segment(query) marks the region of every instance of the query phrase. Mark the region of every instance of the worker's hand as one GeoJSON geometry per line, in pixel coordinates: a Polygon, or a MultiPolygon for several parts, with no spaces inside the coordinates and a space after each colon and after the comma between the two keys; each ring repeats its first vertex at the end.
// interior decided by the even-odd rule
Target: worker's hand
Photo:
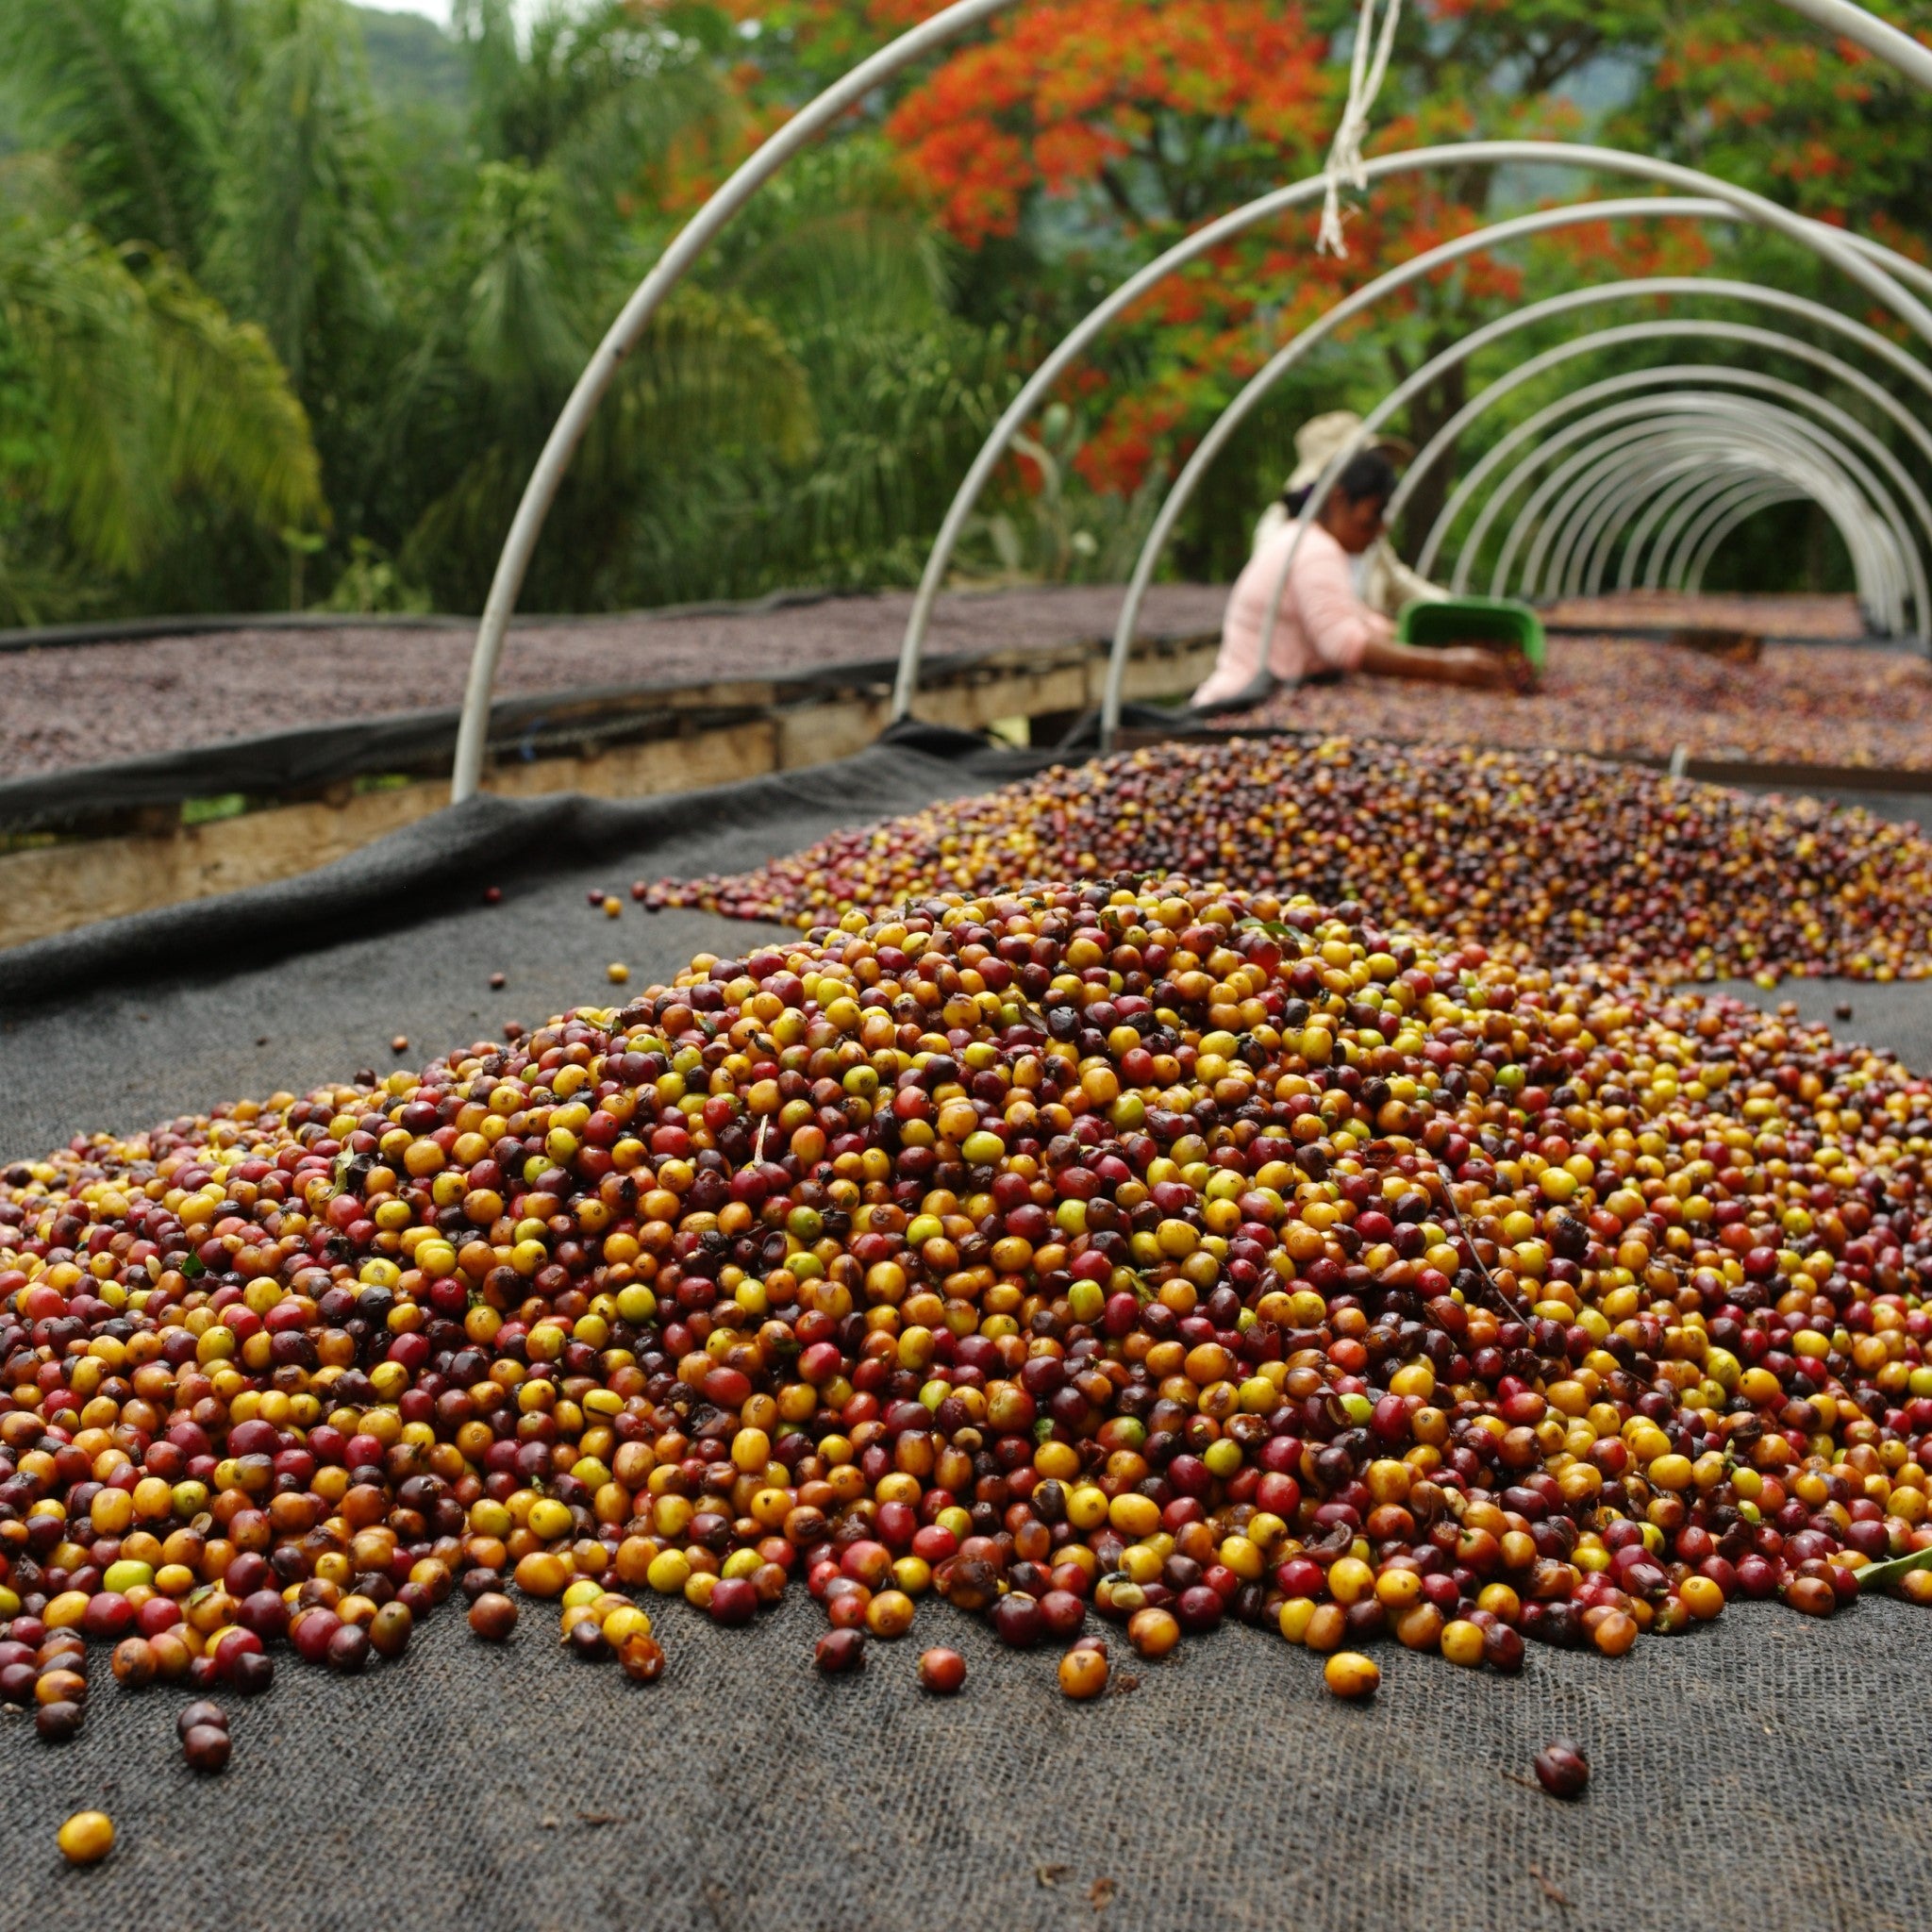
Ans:
{"type": "Polygon", "coordinates": [[[1503,654],[1474,646],[1451,646],[1441,651],[1440,656],[1448,681],[1472,688],[1513,691],[1516,688],[1516,680],[1503,654]]]}

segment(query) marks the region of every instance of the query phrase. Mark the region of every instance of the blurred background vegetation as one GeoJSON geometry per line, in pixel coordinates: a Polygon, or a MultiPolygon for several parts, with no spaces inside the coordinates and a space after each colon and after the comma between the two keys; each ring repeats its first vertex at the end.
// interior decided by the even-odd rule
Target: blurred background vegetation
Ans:
{"type": "MultiPolygon", "coordinates": [[[[475,610],[541,441],[591,347],[680,222],[756,142],[852,59],[932,8],[924,0],[556,0],[513,19],[507,0],[456,0],[452,27],[327,0],[8,0],[0,8],[0,625],[130,612],[286,608],[475,610]]],[[[660,317],[588,439],[539,551],[525,608],[582,610],[753,595],[782,586],[908,584],[966,461],[1034,359],[1120,276],[1223,208],[1320,167],[1344,83],[1353,0],[1033,0],[986,36],[907,76],[769,190],[660,317]]],[[[1694,162],[1921,256],[1932,194],[1932,120],[1899,78],[1760,0],[1414,0],[1376,120],[1378,147],[1491,134],[1594,135],[1694,162]]],[[[1580,176],[1473,169],[1389,184],[1352,220],[1345,265],[1314,258],[1311,214],[1231,243],[1117,327],[1032,429],[982,507],[960,567],[975,582],[1121,577],[1162,486],[1217,408],[1290,332],[1389,262],[1509,208],[1585,192],[1580,176]]],[[[1794,250],[1764,235],[1634,223],[1474,259],[1319,355],[1241,434],[1191,513],[1169,567],[1196,578],[1231,575],[1307,414],[1374,402],[1393,380],[1485,317],[1577,282],[1668,267],[1764,275],[1890,326],[1794,250]]],[[[1810,511],[1786,508],[1747,526],[1712,581],[1843,588],[1844,558],[1810,511]]],[[[1407,428],[1419,440],[1542,336],[1420,397],[1407,428]]],[[[1462,458],[1557,391],[1531,386],[1462,458]]],[[[1649,357],[1600,355],[1591,374],[1695,354],[1674,344],[1649,357]]],[[[1878,0],[1907,26],[1932,26],[1924,0],[1878,0]]]]}

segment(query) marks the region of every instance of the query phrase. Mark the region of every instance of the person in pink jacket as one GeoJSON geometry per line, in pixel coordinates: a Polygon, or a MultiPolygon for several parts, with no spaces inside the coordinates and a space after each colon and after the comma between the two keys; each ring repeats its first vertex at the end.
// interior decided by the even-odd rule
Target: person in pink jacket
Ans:
{"type": "Polygon", "coordinates": [[[1396,488],[1395,469],[1378,449],[1353,458],[1296,551],[1274,634],[1269,662],[1260,662],[1268,604],[1300,525],[1292,519],[1262,542],[1241,573],[1229,597],[1216,666],[1190,702],[1195,712],[1245,708],[1265,697],[1279,683],[1294,684],[1357,672],[1488,688],[1507,688],[1509,672],[1496,655],[1474,647],[1419,648],[1396,641],[1392,621],[1364,604],[1353,581],[1351,560],[1371,549],[1383,531],[1387,506],[1396,488]]]}

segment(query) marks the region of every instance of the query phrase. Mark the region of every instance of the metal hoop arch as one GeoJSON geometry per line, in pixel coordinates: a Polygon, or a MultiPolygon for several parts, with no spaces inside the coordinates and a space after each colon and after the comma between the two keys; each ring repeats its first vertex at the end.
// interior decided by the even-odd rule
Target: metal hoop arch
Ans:
{"type": "MultiPolygon", "coordinates": [[[[1724,473],[1704,458],[1696,458],[1690,489],[1679,494],[1673,508],[1657,528],[1644,575],[1645,588],[1682,588],[1691,549],[1700,534],[1750,489],[1763,487],[1763,476],[1742,465],[1742,475],[1724,473]]],[[[1886,609],[1902,613],[1907,566],[1888,523],[1860,525],[1860,533],[1879,563],[1879,575],[1862,605],[1874,614],[1886,609]]],[[[1632,489],[1633,499],[1641,502],[1643,486],[1641,481],[1632,489]]]]}
{"type": "MultiPolygon", "coordinates": [[[[1550,359],[1623,341],[1677,337],[1745,341],[1826,370],[1891,417],[1928,458],[1932,458],[1932,434],[1893,397],[1847,364],[1798,338],[1723,321],[1655,321],[1602,332],[1576,344],[1566,344],[1550,353],[1550,359]]],[[[1581,594],[1587,587],[1592,594],[1600,588],[1614,544],[1630,520],[1626,514],[1621,522],[1607,515],[1579,547],[1574,564],[1561,585],[1562,594],[1581,594]]],[[[1625,549],[1625,574],[1641,546],[1653,518],[1648,510],[1625,549]]],[[[1703,375],[1714,365],[1680,365],[1703,375]]]]}
{"type": "MultiPolygon", "coordinates": [[[[1724,500],[1741,487],[1726,479],[1697,478],[1693,475],[1680,486],[1654,494],[1646,504],[1641,493],[1634,493],[1627,508],[1620,506],[1617,515],[1618,534],[1636,516],[1639,528],[1625,542],[1619,578],[1629,577],[1624,589],[1634,588],[1643,548],[1655,531],[1657,548],[1668,548],[1680,529],[1712,502],[1724,500]]],[[[1599,547],[1587,574],[1579,570],[1575,577],[1578,592],[1599,593],[1612,552],[1614,538],[1599,538],[1599,547]]]]}
{"type": "MultiPolygon", "coordinates": [[[[1820,303],[1764,285],[1724,278],[1661,277],[1599,286],[1595,291],[1572,291],[1574,296],[1597,296],[1607,300],[1653,295],[1668,297],[1707,295],[1789,313],[1840,334],[1885,361],[1932,398],[1932,373],[1884,336],[1820,303]]],[[[1390,521],[1394,523],[1428,469],[1489,408],[1538,375],[1570,350],[1565,342],[1501,375],[1454,415],[1418,454],[1405,473],[1389,508],[1390,521]]],[[[1473,492],[1469,485],[1489,473],[1490,456],[1484,457],[1450,497],[1428,534],[1417,565],[1423,575],[1429,575],[1447,532],[1473,492]]],[[[1546,304],[1524,314],[1549,313],[1546,304]]],[[[1571,302],[1570,294],[1554,300],[1571,302]]]]}
{"type": "MultiPolygon", "coordinates": [[[[1471,536],[1469,548],[1458,560],[1453,587],[1465,591],[1490,522],[1540,464],[1572,450],[1606,424],[1635,422],[1635,428],[1615,440],[1618,448],[1665,419],[1655,412],[1654,406],[1640,402],[1613,406],[1556,433],[1493,493],[1471,536]],[[1654,409],[1650,418],[1641,416],[1646,407],[1654,409]]],[[[1524,529],[1532,524],[1545,525],[1552,498],[1560,491],[1588,486],[1582,479],[1592,459],[1605,460],[1596,445],[1566,458],[1552,475],[1537,485],[1511,525],[1491,577],[1491,591],[1498,594],[1508,585],[1524,529]]],[[[1691,428],[1707,419],[1738,415],[1715,396],[1685,396],[1678,401],[1672,424],[1691,428]]],[[[1532,583],[1540,575],[1549,531],[1536,541],[1524,575],[1532,583]]],[[[1818,435],[1810,425],[1786,412],[1786,432],[1800,439],[1818,435]]]]}
{"type": "MultiPolygon", "coordinates": [[[[1621,446],[1606,455],[1601,443],[1583,450],[1573,461],[1587,470],[1581,488],[1626,489],[1638,499],[1661,477],[1687,476],[1696,485],[1720,480],[1726,488],[1744,476],[1756,483],[1774,475],[1821,503],[1834,521],[1852,556],[1863,604],[1889,618],[1898,610],[1905,590],[1897,547],[1890,523],[1873,523],[1870,504],[1841,470],[1814,452],[1799,455],[1789,425],[1781,436],[1769,426],[1754,428],[1734,420],[1723,431],[1657,425],[1654,420],[1630,426],[1616,440],[1621,446]]],[[[1665,574],[1655,558],[1646,583],[1656,589],[1665,574]]]]}
{"type": "Polygon", "coordinates": [[[1661,579],[1662,566],[1659,558],[1670,551],[1680,532],[1735,487],[1722,480],[1692,475],[1681,484],[1648,495],[1638,490],[1618,503],[1603,524],[1587,564],[1577,561],[1563,581],[1562,595],[1600,593],[1617,541],[1634,519],[1637,527],[1624,542],[1624,555],[1619,566],[1620,589],[1633,590],[1645,546],[1652,547],[1653,555],[1647,576],[1661,579]]]}
{"type": "MultiPolygon", "coordinates": [[[[1860,460],[1838,438],[1787,410],[1773,411],[1770,405],[1747,405],[1743,399],[1694,394],[1678,398],[1671,411],[1659,412],[1653,402],[1642,399],[1612,406],[1557,433],[1492,497],[1478,521],[1484,536],[1495,508],[1507,502],[1520,481],[1542,462],[1575,450],[1535,488],[1513,520],[1489,578],[1491,594],[1504,594],[1516,574],[1516,558],[1530,526],[1539,529],[1520,575],[1525,585],[1537,584],[1556,529],[1549,511],[1560,492],[1586,490],[1620,450],[1676,431],[1676,446],[1708,445],[1711,461],[1722,463],[1736,445],[1724,438],[1742,438],[1764,457],[1764,467],[1774,470],[1795,444],[1810,458],[1862,485],[1868,505],[1886,520],[1902,549],[1909,547],[1896,505],[1860,460]],[[1765,426],[1774,414],[1782,441],[1765,426]]],[[[1845,530],[1847,540],[1873,554],[1874,579],[1895,585],[1896,577],[1883,568],[1864,528],[1855,525],[1845,530]]],[[[1468,552],[1458,561],[1455,588],[1467,590],[1472,561],[1480,549],[1480,536],[1473,529],[1468,552]]],[[[1924,588],[1923,565],[1913,547],[1914,591],[1924,588]]]]}
{"type": "MultiPolygon", "coordinates": [[[[1639,529],[1624,544],[1625,565],[1632,580],[1624,588],[1634,588],[1635,563],[1641,546],[1656,529],[1659,545],[1670,545],[1687,523],[1704,515],[1712,504],[1725,505],[1740,492],[1759,491],[1766,487],[1756,475],[1740,482],[1735,477],[1692,470],[1657,490],[1654,478],[1627,483],[1597,515],[1599,530],[1613,524],[1618,533],[1635,517],[1639,529]]],[[[1564,584],[1564,595],[1598,592],[1610,550],[1601,533],[1591,541],[1592,556],[1582,558],[1581,547],[1564,584]]],[[[1778,485],[1785,498],[1803,496],[1802,492],[1778,485]]]]}
{"type": "MultiPolygon", "coordinates": [[[[1875,460],[1914,512],[1928,540],[1932,540],[1932,508],[1890,450],[1865,426],[1823,396],[1756,371],[1718,365],[1679,364],[1635,371],[1595,384],[1563,400],[1570,408],[1582,408],[1588,401],[1675,382],[1714,384],[1778,397],[1809,408],[1875,460]]],[[[1542,579],[1543,594],[1552,594],[1568,580],[1573,552],[1587,529],[1565,530],[1563,541],[1556,546],[1542,579]]],[[[1932,457],[1932,437],[1881,390],[1876,394],[1896,412],[1896,418],[1919,442],[1923,454],[1932,457]]],[[[1563,527],[1568,504],[1548,519],[1551,528],[1563,527]]],[[[1560,406],[1552,405],[1550,414],[1562,414],[1560,406]]],[[[1826,364],[1835,359],[1814,352],[1826,364]]]]}
{"type": "MultiPolygon", "coordinates": [[[[1662,484],[1673,509],[1655,541],[1644,581],[1651,589],[1677,579],[1682,560],[1673,550],[1686,525],[1706,515],[1710,502],[1737,486],[1740,473],[1757,480],[1766,472],[1746,442],[1729,445],[1729,454],[1707,454],[1708,439],[1697,441],[1698,454],[1668,459],[1664,453],[1683,447],[1686,438],[1671,433],[1611,459],[1603,470],[1572,489],[1573,508],[1571,525],[1555,548],[1559,552],[1575,544],[1577,523],[1608,508],[1626,517],[1662,484]]],[[[1868,554],[1868,566],[1859,587],[1872,609],[1883,612],[1890,627],[1902,621],[1905,599],[1910,594],[1889,513],[1882,525],[1859,525],[1859,537],[1868,554]]],[[[1556,584],[1567,567],[1558,554],[1543,569],[1544,585],[1556,584]]],[[[1808,466],[1805,475],[1820,474],[1808,466]]],[[[1761,434],[1775,434],[1768,425],[1761,434]]]]}

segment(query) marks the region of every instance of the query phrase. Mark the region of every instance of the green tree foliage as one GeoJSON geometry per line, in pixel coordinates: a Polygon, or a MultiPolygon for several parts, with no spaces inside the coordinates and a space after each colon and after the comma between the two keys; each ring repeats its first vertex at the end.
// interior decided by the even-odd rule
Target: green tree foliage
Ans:
{"type": "Polygon", "coordinates": [[[108,243],[87,223],[61,218],[60,196],[27,160],[0,164],[0,354],[10,430],[0,455],[15,516],[0,513],[0,607],[16,622],[84,607],[88,577],[136,576],[183,532],[182,505],[197,501],[271,531],[322,523],[326,513],[305,413],[261,329],[236,320],[196,286],[173,257],[108,243]]]}
{"type": "MultiPolygon", "coordinates": [[[[555,0],[515,18],[508,0],[458,0],[452,33],[330,0],[5,0],[0,16],[0,613],[278,605],[300,593],[341,608],[477,607],[529,469],[586,359],[639,280],[712,184],[804,98],[938,0],[555,0]]],[[[586,608],[912,580],[962,469],[1028,366],[1121,276],[1219,209],[1318,168],[1338,114],[1357,0],[1035,0],[882,91],[756,201],[656,322],[585,438],[524,596],[530,608],[586,608]]],[[[1410,0],[1374,130],[1381,148],[1502,134],[1603,137],[1711,168],[1791,206],[1920,253],[1932,190],[1932,123],[1908,83],[1762,0],[1410,0]]],[[[1521,207],[1607,190],[1566,172],[1471,168],[1381,183],[1351,215],[1345,265],[1313,256],[1311,212],[1220,250],[1110,331],[1005,464],[967,537],[961,569],[991,579],[1117,576],[1173,468],[1249,373],[1342,291],[1420,248],[1521,207]]],[[[1323,350],[1237,438],[1181,531],[1173,558],[1190,575],[1226,575],[1288,465],[1295,424],[1321,408],[1364,406],[1480,321],[1575,282],[1667,266],[1759,275],[1867,315],[1871,308],[1775,238],[1631,224],[1469,259],[1323,350]]],[[[1819,568],[1795,512],[1733,545],[1735,566],[1792,582],[1819,568]]],[[[1417,399],[1405,426],[1418,441],[1545,332],[1455,374],[1417,399]]],[[[1932,38],[1932,0],[1874,0],[1886,16],[1932,38]]],[[[1474,448],[1557,391],[1539,384],[1474,441],[1474,448]]],[[[1595,358],[1591,375],[1686,353],[1595,358]]],[[[1452,471],[1417,506],[1424,526],[1452,471]]]]}

